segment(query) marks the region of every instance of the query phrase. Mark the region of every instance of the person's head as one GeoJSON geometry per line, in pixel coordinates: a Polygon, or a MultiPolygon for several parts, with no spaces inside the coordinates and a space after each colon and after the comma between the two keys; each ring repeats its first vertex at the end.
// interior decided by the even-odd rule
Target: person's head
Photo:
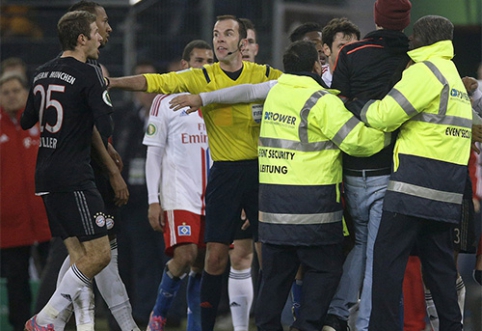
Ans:
{"type": "Polygon", "coordinates": [[[24,76],[20,73],[12,71],[14,72],[8,72],[4,74],[0,77],[0,105],[9,116],[14,117],[18,114],[17,113],[25,107],[28,95],[27,86],[27,82],[24,76]]]}
{"type": "Polygon", "coordinates": [[[322,28],[320,24],[312,22],[307,22],[299,26],[291,33],[289,38],[292,43],[299,40],[310,41],[314,43],[319,54],[319,58],[322,65],[326,63],[326,57],[323,51],[322,42],[322,28]]]}
{"type": "Polygon", "coordinates": [[[213,43],[215,55],[220,62],[229,62],[230,60],[239,56],[242,49],[246,47],[247,32],[243,22],[234,16],[230,15],[218,16],[213,31],[213,43]]]}
{"type": "Polygon", "coordinates": [[[409,0],[377,0],[374,4],[374,20],[377,27],[389,30],[403,31],[410,23],[410,16],[411,4],[409,0]]]}
{"type": "Polygon", "coordinates": [[[112,29],[108,21],[108,17],[105,10],[103,6],[95,2],[83,0],[71,6],[67,11],[75,11],[80,10],[90,12],[96,16],[96,22],[99,29],[99,32],[103,39],[101,46],[102,48],[107,43],[112,29]]]}
{"type": "Polygon", "coordinates": [[[196,68],[201,68],[206,64],[211,64],[214,62],[214,58],[212,48],[208,43],[203,40],[193,40],[186,45],[183,51],[181,63],[181,68],[186,69],[191,67],[196,68]]]}
{"type": "Polygon", "coordinates": [[[450,20],[444,17],[435,15],[427,15],[419,19],[414,23],[412,35],[409,37],[410,41],[410,49],[413,49],[421,47],[430,45],[440,41],[453,39],[453,33],[454,27],[450,20]]]}
{"type": "Polygon", "coordinates": [[[58,35],[63,51],[72,51],[79,50],[83,52],[86,58],[93,59],[97,59],[99,54],[98,49],[102,40],[96,22],[96,16],[86,11],[73,11],[65,14],[61,17],[57,25],[58,35]]]}
{"type": "Polygon", "coordinates": [[[243,22],[246,28],[247,32],[247,46],[242,50],[243,60],[251,62],[255,62],[255,58],[257,55],[259,50],[259,46],[257,42],[257,39],[255,27],[251,20],[250,20],[246,18],[240,18],[239,20],[243,22]]]}
{"type": "Polygon", "coordinates": [[[345,45],[353,41],[359,40],[360,36],[360,31],[358,27],[353,23],[346,18],[334,18],[323,28],[322,32],[322,36],[323,50],[328,59],[330,70],[333,70],[338,54],[341,48],[345,45]]]}
{"type": "Polygon", "coordinates": [[[283,63],[285,72],[290,73],[310,72],[315,73],[321,76],[322,70],[320,62],[319,63],[318,53],[315,46],[312,42],[300,40],[293,43],[286,50],[283,55],[283,63]]]}
{"type": "Polygon", "coordinates": [[[16,57],[11,57],[4,60],[0,63],[0,75],[2,75],[8,72],[12,72],[14,71],[19,73],[25,77],[26,79],[27,77],[27,66],[25,62],[20,58],[16,57]]]}

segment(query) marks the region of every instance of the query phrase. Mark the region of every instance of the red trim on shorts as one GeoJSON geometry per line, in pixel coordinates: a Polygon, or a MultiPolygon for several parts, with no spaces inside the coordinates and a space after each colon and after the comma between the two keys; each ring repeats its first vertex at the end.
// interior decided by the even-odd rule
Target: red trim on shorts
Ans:
{"type": "Polygon", "coordinates": [[[164,211],[164,219],[166,224],[164,233],[165,247],[165,251],[166,255],[172,256],[176,247],[180,245],[189,244],[196,244],[200,249],[205,247],[204,239],[205,217],[185,210],[171,210],[169,211],[164,211]]]}

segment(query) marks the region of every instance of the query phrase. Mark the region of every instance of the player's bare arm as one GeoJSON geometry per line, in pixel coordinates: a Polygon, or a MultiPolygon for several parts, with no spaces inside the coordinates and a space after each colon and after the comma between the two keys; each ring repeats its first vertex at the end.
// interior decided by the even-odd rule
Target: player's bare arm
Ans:
{"type": "Polygon", "coordinates": [[[148,216],[149,222],[153,230],[160,232],[164,232],[165,227],[165,223],[163,213],[163,211],[159,203],[151,203],[149,206],[148,212],[148,216]]]}
{"type": "Polygon", "coordinates": [[[133,76],[129,76],[113,78],[108,78],[108,88],[110,89],[114,88],[133,91],[147,91],[147,82],[144,75],[135,75],[133,76]]]}
{"type": "Polygon", "coordinates": [[[100,164],[104,166],[109,176],[109,180],[112,187],[114,191],[115,195],[114,201],[117,206],[125,205],[128,201],[129,196],[129,192],[126,184],[124,180],[118,167],[107,151],[102,141],[100,134],[94,126],[92,141],[93,152],[93,156],[97,158],[100,164]]]}
{"type": "Polygon", "coordinates": [[[123,162],[121,157],[119,154],[112,145],[111,143],[108,143],[107,148],[107,150],[110,156],[114,161],[120,172],[122,172],[123,168],[123,162]]]}

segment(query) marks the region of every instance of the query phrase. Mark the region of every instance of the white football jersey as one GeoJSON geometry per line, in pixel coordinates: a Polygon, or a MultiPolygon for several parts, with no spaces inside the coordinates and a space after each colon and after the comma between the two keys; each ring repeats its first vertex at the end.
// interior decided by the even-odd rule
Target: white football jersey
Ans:
{"type": "Polygon", "coordinates": [[[154,100],[151,107],[147,130],[143,141],[143,145],[160,147],[164,150],[162,160],[160,190],[160,197],[161,205],[164,210],[186,210],[201,215],[205,215],[205,191],[211,160],[208,147],[208,141],[205,125],[200,111],[188,114],[185,109],[174,111],[169,108],[169,102],[177,95],[157,95],[154,100]]]}
{"type": "Polygon", "coordinates": [[[328,65],[324,65],[322,69],[322,79],[328,87],[331,87],[333,77],[328,65]]]}

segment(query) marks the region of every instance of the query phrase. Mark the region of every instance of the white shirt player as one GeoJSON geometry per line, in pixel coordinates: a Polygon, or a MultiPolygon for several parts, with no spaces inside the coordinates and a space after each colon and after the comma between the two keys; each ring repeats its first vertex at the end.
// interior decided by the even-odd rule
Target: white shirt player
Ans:
{"type": "Polygon", "coordinates": [[[142,143],[148,147],[146,165],[146,175],[149,200],[149,204],[159,202],[159,197],[163,210],[186,210],[199,215],[205,215],[205,207],[204,196],[208,173],[211,162],[205,125],[200,111],[189,114],[183,109],[175,111],[169,108],[169,101],[177,95],[159,95],[154,98],[151,108],[147,130],[142,143]]]}
{"type": "Polygon", "coordinates": [[[322,67],[322,79],[328,87],[331,87],[333,77],[328,64],[327,64],[323,66],[322,67]]]}

